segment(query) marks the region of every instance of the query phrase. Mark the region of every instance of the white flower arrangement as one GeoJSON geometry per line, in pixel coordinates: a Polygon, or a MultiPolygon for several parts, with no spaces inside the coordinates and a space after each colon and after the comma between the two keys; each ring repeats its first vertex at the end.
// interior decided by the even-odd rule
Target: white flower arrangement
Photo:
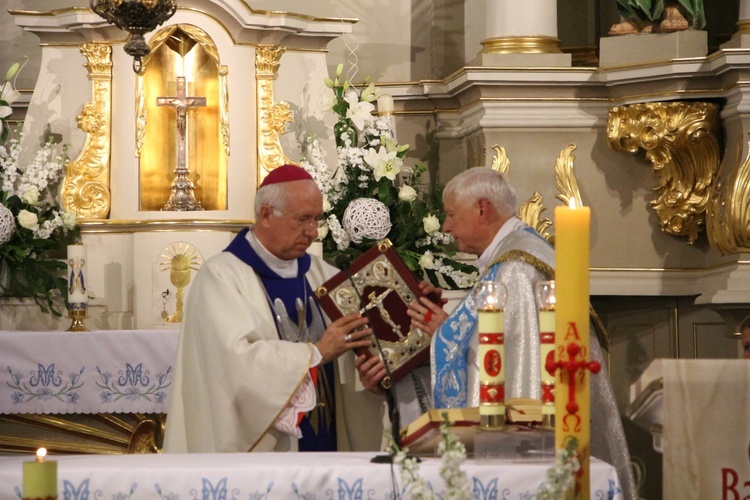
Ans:
{"type": "Polygon", "coordinates": [[[332,261],[337,253],[344,252],[355,258],[375,244],[378,237],[384,232],[408,267],[422,277],[443,288],[469,288],[476,277],[476,268],[453,259],[454,252],[450,250],[451,236],[440,231],[441,221],[444,216],[439,190],[431,190],[420,182],[426,167],[419,165],[411,167],[404,164],[404,158],[409,149],[409,145],[399,145],[392,133],[390,118],[372,115],[375,108],[372,103],[377,97],[377,90],[367,79],[360,90],[347,81],[340,81],[344,65],[339,65],[334,79],[326,78],[325,83],[332,91],[331,108],[339,117],[333,129],[337,147],[337,166],[331,170],[325,162],[320,143],[316,137],[305,137],[302,145],[304,156],[301,164],[312,176],[323,194],[325,219],[320,225],[319,238],[323,243],[324,256],[332,261]],[[356,219],[374,226],[370,228],[351,224],[351,209],[345,223],[345,215],[352,204],[373,207],[377,205],[361,203],[363,199],[377,200],[379,215],[360,214],[356,219]],[[432,255],[432,260],[422,258],[427,254],[432,255]]]}
{"type": "MultiPolygon", "coordinates": [[[[439,497],[430,485],[419,475],[419,465],[417,459],[408,456],[408,449],[401,449],[394,443],[390,434],[386,433],[393,459],[393,463],[398,466],[403,486],[403,491],[411,494],[412,498],[419,500],[434,500],[438,498],[461,500],[470,500],[474,498],[472,488],[465,472],[460,469],[466,458],[466,447],[450,431],[451,424],[446,414],[440,428],[441,441],[438,445],[436,454],[442,458],[440,476],[444,482],[447,490],[439,497]]],[[[575,477],[580,468],[577,451],[578,441],[571,437],[565,448],[557,451],[555,464],[547,470],[544,482],[537,489],[535,500],[561,500],[568,498],[574,487],[575,477]]]]}
{"type": "Polygon", "coordinates": [[[466,458],[466,450],[463,443],[450,433],[451,424],[445,415],[440,427],[440,434],[442,439],[437,448],[437,455],[442,457],[440,476],[444,481],[446,489],[443,495],[437,496],[432,488],[419,474],[419,466],[417,460],[408,456],[408,449],[399,449],[397,445],[391,441],[391,448],[394,452],[393,463],[399,467],[401,479],[403,483],[403,491],[411,494],[412,498],[419,500],[433,500],[439,498],[458,500],[470,500],[474,498],[466,473],[460,469],[466,458]]]}
{"type": "Polygon", "coordinates": [[[4,225],[0,230],[2,237],[0,247],[0,263],[5,281],[0,284],[0,295],[32,297],[43,312],[61,316],[55,302],[64,300],[67,295],[67,281],[64,276],[65,263],[54,258],[54,254],[74,239],[77,232],[75,213],[60,208],[60,184],[67,155],[67,147],[60,148],[49,141],[36,151],[30,161],[22,165],[20,160],[22,139],[21,133],[5,142],[11,131],[6,121],[12,110],[9,106],[19,97],[11,82],[21,67],[15,63],[6,75],[6,81],[0,88],[0,122],[2,133],[0,140],[0,203],[5,214],[10,216],[2,219],[4,225]]]}

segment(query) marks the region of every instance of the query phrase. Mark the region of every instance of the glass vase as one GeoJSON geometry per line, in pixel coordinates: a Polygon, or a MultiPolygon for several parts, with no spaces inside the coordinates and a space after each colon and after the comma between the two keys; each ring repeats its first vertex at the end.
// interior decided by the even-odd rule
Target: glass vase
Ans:
{"type": "Polygon", "coordinates": [[[348,147],[356,147],[357,143],[357,132],[350,119],[341,119],[333,126],[337,148],[338,147],[347,147],[347,143],[346,139],[348,139],[348,147]]]}

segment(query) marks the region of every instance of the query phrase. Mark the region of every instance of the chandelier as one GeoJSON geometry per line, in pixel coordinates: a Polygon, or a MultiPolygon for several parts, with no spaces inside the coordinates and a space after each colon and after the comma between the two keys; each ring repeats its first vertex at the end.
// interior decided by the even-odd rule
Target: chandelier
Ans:
{"type": "Polygon", "coordinates": [[[133,57],[133,70],[138,73],[142,68],[142,58],[150,53],[150,49],[143,36],[167,20],[175,13],[177,6],[176,0],[90,0],[90,6],[94,12],[116,26],[132,35],[124,47],[125,52],[133,57]]]}

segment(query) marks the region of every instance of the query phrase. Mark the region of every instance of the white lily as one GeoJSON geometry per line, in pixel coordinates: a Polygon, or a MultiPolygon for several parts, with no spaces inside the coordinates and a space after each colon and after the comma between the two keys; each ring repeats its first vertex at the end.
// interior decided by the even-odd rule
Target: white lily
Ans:
{"type": "Polygon", "coordinates": [[[5,101],[10,106],[20,98],[20,93],[14,88],[10,82],[5,82],[0,90],[0,100],[5,101]]]}
{"type": "Polygon", "coordinates": [[[346,93],[344,98],[349,106],[345,117],[352,121],[358,130],[362,131],[365,127],[365,123],[372,120],[372,112],[374,109],[374,105],[368,102],[360,101],[356,92],[352,90],[346,93]]]}
{"type": "Polygon", "coordinates": [[[379,181],[383,176],[394,182],[396,177],[403,169],[403,160],[397,157],[396,151],[388,152],[385,147],[381,146],[376,150],[373,148],[366,150],[364,154],[364,161],[372,168],[375,181],[379,181]]]}
{"type": "Polygon", "coordinates": [[[373,83],[370,83],[366,88],[362,90],[361,96],[361,100],[367,102],[371,102],[376,100],[377,98],[376,94],[376,90],[373,83]]]}

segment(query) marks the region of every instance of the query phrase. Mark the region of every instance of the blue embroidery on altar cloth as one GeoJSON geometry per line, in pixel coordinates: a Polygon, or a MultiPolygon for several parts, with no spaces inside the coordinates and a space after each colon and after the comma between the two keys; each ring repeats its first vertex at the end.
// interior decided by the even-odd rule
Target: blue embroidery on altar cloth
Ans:
{"type": "Polygon", "coordinates": [[[97,365],[96,370],[99,374],[99,379],[95,385],[105,390],[100,393],[101,402],[108,403],[124,398],[128,400],[138,400],[142,398],[149,401],[153,400],[158,403],[162,404],[166,403],[167,395],[164,390],[172,384],[169,378],[171,371],[171,366],[164,372],[157,373],[152,383],[150,376],[150,370],[143,368],[143,363],[136,364],[125,363],[125,369],[118,370],[119,376],[115,378],[110,371],[104,371],[97,365]]]}
{"type": "MultiPolygon", "coordinates": [[[[335,491],[328,489],[326,492],[329,498],[334,498],[338,500],[363,500],[364,490],[364,478],[357,478],[350,486],[345,479],[339,477],[337,480],[337,490],[335,491]]],[[[292,491],[298,499],[305,500],[315,500],[317,496],[313,493],[305,493],[300,491],[295,482],[290,485],[292,491]]]]}
{"type": "Polygon", "coordinates": [[[77,372],[68,373],[68,381],[64,382],[62,376],[62,370],[56,369],[56,364],[52,363],[46,366],[38,362],[36,371],[30,371],[28,382],[24,381],[24,375],[19,371],[8,366],[7,370],[11,377],[11,381],[5,383],[6,385],[17,390],[10,395],[14,404],[21,404],[36,399],[44,401],[54,399],[72,404],[76,404],[80,396],[76,390],[81,388],[85,384],[81,380],[81,376],[84,371],[84,366],[77,372]]]}
{"type": "Polygon", "coordinates": [[[77,487],[68,480],[63,480],[63,500],[88,500],[90,495],[89,490],[89,483],[90,479],[85,479],[77,487]]]}
{"type": "Polygon", "coordinates": [[[202,478],[202,500],[227,500],[227,484],[228,478],[224,477],[214,486],[207,478],[202,478]]]}
{"type": "Polygon", "coordinates": [[[498,478],[494,478],[488,482],[486,487],[479,478],[473,477],[473,495],[475,499],[490,500],[498,500],[498,478]]]}

